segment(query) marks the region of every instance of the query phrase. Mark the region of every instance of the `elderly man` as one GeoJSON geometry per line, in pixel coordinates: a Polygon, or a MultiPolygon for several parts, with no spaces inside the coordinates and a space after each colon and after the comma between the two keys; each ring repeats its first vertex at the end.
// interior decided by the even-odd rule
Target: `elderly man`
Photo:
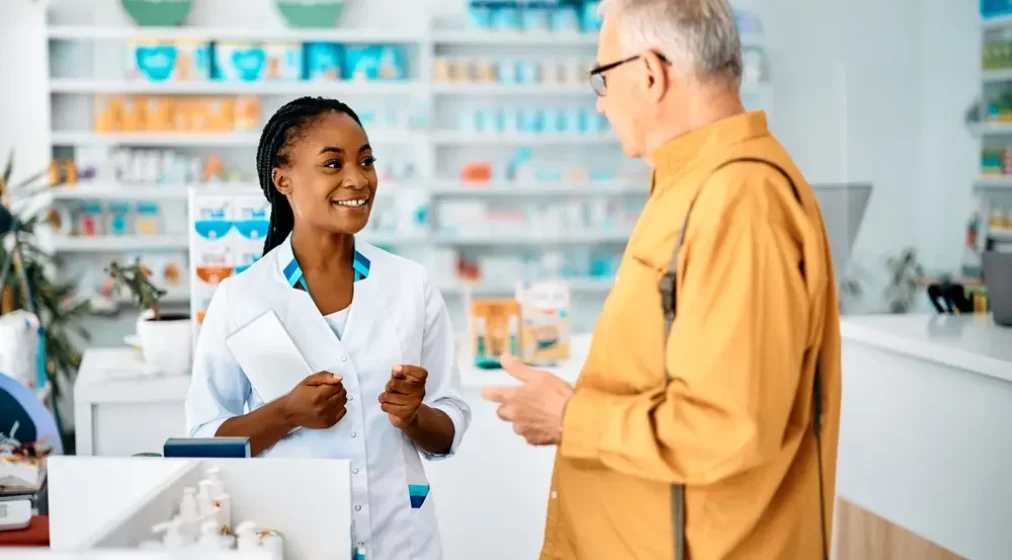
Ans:
{"type": "Polygon", "coordinates": [[[629,241],[614,288],[596,326],[590,353],[575,388],[550,374],[504,356],[504,367],[522,382],[519,386],[487,389],[485,397],[500,404],[498,414],[533,445],[558,445],[541,559],[761,559],[806,560],[827,558],[834,491],[840,403],[840,340],[835,285],[825,227],[813,192],[781,144],[770,134],[763,111],[746,112],[740,100],[741,48],[732,12],[726,0],[613,0],[604,4],[597,68],[590,74],[600,110],[610,119],[628,155],[646,159],[655,170],[650,196],[629,241]]]}

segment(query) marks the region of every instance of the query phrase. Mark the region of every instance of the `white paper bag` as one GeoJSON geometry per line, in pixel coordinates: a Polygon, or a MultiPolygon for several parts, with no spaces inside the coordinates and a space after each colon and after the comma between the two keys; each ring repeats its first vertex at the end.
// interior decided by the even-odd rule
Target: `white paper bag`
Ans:
{"type": "Polygon", "coordinates": [[[37,388],[37,358],[39,340],[38,329],[39,323],[35,316],[23,310],[19,310],[0,316],[0,372],[13,378],[29,388],[37,388]]]}

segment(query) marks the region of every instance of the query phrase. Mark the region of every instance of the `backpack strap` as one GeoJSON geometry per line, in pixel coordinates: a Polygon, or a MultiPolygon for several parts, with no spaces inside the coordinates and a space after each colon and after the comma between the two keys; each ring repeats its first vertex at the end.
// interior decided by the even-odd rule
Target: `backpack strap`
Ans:
{"type": "MultiPolygon", "coordinates": [[[[664,342],[666,346],[677,312],[677,278],[678,256],[683,245],[693,207],[702,189],[699,190],[689,203],[667,270],[663,275],[659,283],[664,315],[664,342]]],[[[829,560],[828,536],[826,529],[824,485],[822,457],[821,433],[823,408],[821,364],[817,358],[815,369],[813,388],[813,431],[816,439],[819,477],[819,490],[823,555],[823,560],[829,560]]],[[[684,485],[674,484],[672,488],[672,515],[674,527],[674,542],[675,560],[686,560],[685,532],[684,485]]],[[[712,170],[715,172],[733,163],[745,162],[758,163],[770,166],[779,172],[788,182],[799,205],[804,206],[800,193],[793,179],[782,167],[768,160],[752,157],[741,157],[725,161],[712,170]]],[[[672,376],[665,360],[665,380],[670,383],[672,376]]],[[[804,275],[804,262],[800,270],[804,275]]]]}

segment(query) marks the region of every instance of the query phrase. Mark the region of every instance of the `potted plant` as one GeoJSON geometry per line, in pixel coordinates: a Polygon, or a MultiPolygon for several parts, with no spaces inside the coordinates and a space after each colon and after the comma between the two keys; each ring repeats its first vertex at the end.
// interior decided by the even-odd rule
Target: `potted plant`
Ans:
{"type": "Polygon", "coordinates": [[[138,261],[125,266],[113,261],[105,271],[114,284],[112,290],[115,295],[127,290],[140,307],[142,312],[137,322],[137,332],[145,365],[145,374],[175,376],[188,374],[191,368],[192,344],[192,325],[189,315],[184,313],[165,314],[160,308],[160,300],[167,292],[154,285],[150,279],[150,272],[138,261]]]}
{"type": "Polygon", "coordinates": [[[11,265],[10,271],[0,284],[0,314],[22,309],[34,314],[39,323],[43,360],[38,365],[51,391],[52,407],[57,425],[62,434],[58,404],[64,387],[72,386],[82,358],[78,345],[90,338],[82,323],[91,313],[89,302],[76,300],[74,284],[55,281],[53,273],[52,256],[38,246],[36,234],[39,219],[28,212],[17,212],[11,202],[26,203],[47,186],[36,184],[44,174],[40,173],[16,184],[10,182],[13,172],[13,152],[9,157],[0,180],[0,210],[14,218],[11,224],[13,231],[0,231],[0,239],[12,232],[17,238],[17,253],[11,243],[0,244],[0,271],[11,265]]]}
{"type": "Polygon", "coordinates": [[[917,258],[916,249],[907,247],[896,256],[887,259],[888,282],[884,291],[890,314],[901,314],[909,312],[913,306],[918,294],[921,290],[921,280],[924,276],[923,268],[917,258]]]}

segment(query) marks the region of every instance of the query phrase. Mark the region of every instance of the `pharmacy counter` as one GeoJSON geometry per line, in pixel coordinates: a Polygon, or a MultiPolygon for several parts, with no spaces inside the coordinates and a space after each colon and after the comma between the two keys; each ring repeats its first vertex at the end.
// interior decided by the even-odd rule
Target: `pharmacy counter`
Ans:
{"type": "Polygon", "coordinates": [[[941,558],[1006,559],[1012,549],[1012,533],[1006,526],[1012,515],[1012,333],[984,316],[907,315],[845,317],[842,322],[843,348],[843,407],[839,449],[837,525],[838,560],[890,558],[941,558]]]}
{"type": "MultiPolygon", "coordinates": [[[[495,415],[495,405],[480,398],[483,386],[516,384],[505,372],[476,369],[467,355],[463,352],[460,358],[463,393],[472,410],[472,422],[458,455],[448,460],[426,464],[435,500],[446,560],[481,558],[485,560],[512,560],[537,557],[541,543],[554,450],[549,447],[531,448],[495,415]],[[513,519],[509,527],[474,512],[490,512],[513,519]],[[488,542],[502,543],[490,551],[488,542]]],[[[142,367],[138,354],[129,348],[88,350],[85,354],[75,385],[76,442],[78,454],[121,457],[146,452],[160,453],[166,438],[186,436],[183,404],[190,381],[189,377],[165,378],[140,378],[142,367]]],[[[581,335],[572,340],[573,359],[550,370],[568,381],[574,382],[589,350],[590,335],[581,335]]]]}

